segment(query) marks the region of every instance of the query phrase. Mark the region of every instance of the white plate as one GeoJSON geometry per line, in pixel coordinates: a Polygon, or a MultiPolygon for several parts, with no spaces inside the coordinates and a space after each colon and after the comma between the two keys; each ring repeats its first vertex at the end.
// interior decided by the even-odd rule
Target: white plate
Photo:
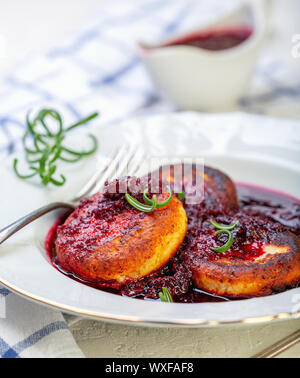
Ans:
{"type": "MultiPolygon", "coordinates": [[[[203,115],[195,113],[181,113],[133,119],[120,124],[108,125],[92,131],[98,135],[101,145],[101,153],[106,155],[116,146],[126,141],[138,143],[152,156],[196,156],[205,158],[205,163],[223,170],[235,180],[257,184],[276,189],[300,197],[300,122],[287,120],[279,120],[237,113],[233,114],[203,115]]],[[[259,322],[300,316],[299,304],[300,288],[287,291],[277,295],[240,301],[217,303],[183,304],[173,304],[140,300],[122,297],[85,286],[61,274],[48,263],[42,246],[46,231],[58,214],[51,214],[24,229],[0,247],[0,282],[12,290],[30,299],[66,312],[99,319],[149,325],[207,326],[221,324],[259,322]]],[[[63,168],[68,178],[68,184],[60,189],[47,190],[16,178],[12,172],[11,159],[5,162],[0,171],[1,183],[1,199],[0,228],[32,210],[53,200],[66,200],[76,193],[80,186],[90,174],[98,159],[92,158],[78,165],[67,165],[63,168]]],[[[80,135],[75,133],[74,145],[79,143],[80,135]]]]}

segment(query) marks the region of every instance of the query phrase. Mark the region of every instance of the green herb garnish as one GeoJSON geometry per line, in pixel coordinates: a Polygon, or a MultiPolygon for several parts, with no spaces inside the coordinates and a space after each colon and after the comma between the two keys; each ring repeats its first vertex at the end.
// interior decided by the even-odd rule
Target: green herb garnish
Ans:
{"type": "MultiPolygon", "coordinates": [[[[170,187],[168,187],[169,192],[169,196],[168,199],[162,202],[158,202],[156,206],[157,208],[161,208],[169,204],[172,198],[172,191],[170,187]]],[[[153,204],[153,200],[149,199],[147,196],[148,191],[146,188],[143,193],[143,198],[146,203],[150,205],[152,205],[153,204]]],[[[154,199],[154,196],[153,197],[154,199]]]]}
{"type": "Polygon", "coordinates": [[[162,287],[162,292],[159,293],[160,300],[163,302],[174,302],[172,297],[168,289],[164,287],[163,289],[162,287]]]}
{"type": "Polygon", "coordinates": [[[26,119],[27,129],[22,140],[25,152],[26,160],[32,173],[25,175],[19,173],[18,166],[18,159],[14,159],[13,166],[15,172],[18,177],[22,179],[28,179],[33,177],[39,175],[42,184],[46,186],[50,183],[56,186],[62,186],[66,181],[65,176],[61,174],[59,179],[54,177],[57,169],[56,161],[61,160],[70,163],[76,162],[86,156],[92,155],[98,149],[98,143],[96,137],[90,134],[88,136],[92,142],[92,147],[86,151],[78,151],[67,148],[62,144],[68,132],[77,127],[87,123],[98,116],[98,113],[94,113],[87,117],[66,128],[63,127],[63,121],[61,116],[56,110],[50,109],[42,109],[34,119],[31,121],[28,113],[26,119]],[[57,123],[57,130],[53,133],[47,123],[47,118],[57,123]],[[28,144],[28,139],[32,140],[29,148],[28,144]]]}
{"type": "Polygon", "coordinates": [[[181,192],[177,194],[178,198],[178,199],[182,200],[186,197],[185,196],[184,192],[181,192]]]}
{"type": "Polygon", "coordinates": [[[215,220],[210,220],[210,223],[216,228],[220,230],[229,230],[229,231],[234,229],[239,223],[238,219],[234,224],[228,225],[220,224],[214,221],[215,220]]]}
{"type": "Polygon", "coordinates": [[[219,253],[226,252],[228,250],[229,250],[233,243],[233,236],[231,232],[227,230],[223,229],[225,230],[220,230],[216,232],[216,236],[217,234],[226,233],[228,236],[228,241],[222,246],[218,248],[215,248],[211,247],[211,251],[212,250],[219,253]]]}
{"type": "Polygon", "coordinates": [[[216,235],[224,233],[228,235],[228,241],[222,246],[218,248],[215,248],[211,247],[211,250],[215,251],[213,252],[222,253],[228,251],[231,247],[233,243],[234,240],[231,231],[232,230],[239,224],[239,221],[238,220],[234,223],[230,225],[219,224],[213,220],[210,220],[210,223],[216,228],[220,230],[216,232],[216,235]]]}
{"type": "Polygon", "coordinates": [[[152,200],[147,197],[147,189],[144,190],[143,195],[144,201],[148,204],[144,204],[140,202],[127,193],[125,196],[126,199],[129,204],[138,210],[143,212],[147,212],[147,213],[151,212],[156,208],[160,208],[166,206],[170,203],[173,194],[171,189],[169,186],[169,195],[168,199],[162,202],[157,202],[157,196],[153,194],[152,200]]]}
{"type": "Polygon", "coordinates": [[[151,212],[156,208],[157,202],[157,198],[154,194],[153,198],[152,205],[150,206],[143,204],[137,200],[127,193],[125,196],[126,199],[129,204],[138,210],[144,212],[151,212]]]}

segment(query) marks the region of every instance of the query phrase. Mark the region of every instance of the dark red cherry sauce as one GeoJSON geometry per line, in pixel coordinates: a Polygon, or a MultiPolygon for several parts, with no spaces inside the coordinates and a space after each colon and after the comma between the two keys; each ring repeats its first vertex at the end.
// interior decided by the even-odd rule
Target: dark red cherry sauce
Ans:
{"type": "MultiPolygon", "coordinates": [[[[193,249],[200,239],[203,250],[201,258],[218,259],[220,255],[211,251],[210,246],[222,245],[226,240],[226,236],[222,234],[218,240],[214,231],[209,224],[209,219],[213,216],[213,212],[202,215],[199,219],[199,209],[195,209],[189,204],[186,208],[189,224],[186,238],[182,246],[168,264],[159,270],[140,280],[126,285],[120,291],[97,287],[94,283],[87,282],[69,273],[63,271],[57,263],[55,256],[55,250],[56,228],[63,222],[62,218],[56,222],[50,230],[45,241],[45,246],[49,259],[53,266],[66,275],[84,284],[117,294],[148,300],[157,300],[158,294],[164,287],[168,287],[172,294],[175,302],[188,303],[195,303],[224,301],[228,299],[203,292],[192,285],[192,276],[188,262],[184,257],[187,251],[192,254],[193,249]]],[[[239,217],[240,224],[233,232],[238,248],[233,247],[224,254],[235,259],[253,259],[263,253],[261,244],[255,241],[256,235],[261,241],[261,235],[270,231],[286,229],[300,236],[300,201],[296,198],[282,193],[259,187],[240,183],[236,185],[241,209],[232,217],[239,217]],[[245,242],[243,231],[243,223],[247,229],[254,227],[250,232],[252,239],[245,242]],[[255,220],[250,219],[254,215],[255,220]]],[[[230,215],[221,215],[221,222],[230,223],[234,220],[230,215]]]]}
{"type": "Polygon", "coordinates": [[[246,26],[238,26],[234,27],[218,29],[213,29],[192,34],[176,40],[163,46],[170,46],[185,45],[205,49],[205,50],[216,51],[229,49],[235,47],[239,45],[245,41],[252,35],[253,31],[252,27],[246,26]]]}

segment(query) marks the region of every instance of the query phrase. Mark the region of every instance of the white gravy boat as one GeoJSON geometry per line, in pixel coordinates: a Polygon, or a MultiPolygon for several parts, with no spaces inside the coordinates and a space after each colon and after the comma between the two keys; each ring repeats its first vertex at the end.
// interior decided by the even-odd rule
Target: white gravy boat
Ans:
{"type": "Polygon", "coordinates": [[[243,94],[254,70],[265,31],[265,17],[263,4],[258,1],[252,1],[245,4],[226,17],[214,23],[168,40],[156,45],[149,45],[139,42],[138,51],[158,89],[170,99],[178,108],[186,110],[213,111],[228,111],[234,108],[238,100],[243,94]],[[190,36],[198,34],[207,30],[215,30],[240,25],[250,26],[253,30],[252,34],[243,42],[237,46],[224,50],[212,51],[197,47],[185,45],[169,45],[181,39],[186,39],[190,36]]]}

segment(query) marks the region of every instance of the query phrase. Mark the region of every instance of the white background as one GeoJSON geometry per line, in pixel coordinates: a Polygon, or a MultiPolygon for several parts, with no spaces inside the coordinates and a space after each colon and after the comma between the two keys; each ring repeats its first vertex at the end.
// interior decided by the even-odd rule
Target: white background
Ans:
{"type": "Polygon", "coordinates": [[[26,56],[33,54],[41,54],[57,44],[59,40],[72,37],[72,34],[84,27],[91,18],[96,9],[98,9],[103,0],[0,0],[0,78],[19,60],[26,56]]]}

